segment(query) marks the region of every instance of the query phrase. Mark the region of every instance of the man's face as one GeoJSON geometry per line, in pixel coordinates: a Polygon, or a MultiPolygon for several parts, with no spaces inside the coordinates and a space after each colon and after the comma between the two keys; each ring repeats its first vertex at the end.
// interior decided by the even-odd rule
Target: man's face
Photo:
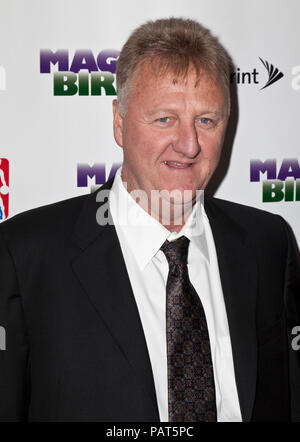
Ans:
{"type": "Polygon", "coordinates": [[[122,178],[127,184],[127,190],[140,189],[146,191],[149,199],[152,190],[180,191],[182,196],[184,190],[191,190],[192,198],[195,198],[196,190],[205,188],[218,164],[228,117],[228,104],[226,94],[222,86],[206,73],[202,72],[197,86],[194,69],[190,69],[186,77],[176,79],[172,73],[156,76],[151,67],[144,64],[137,68],[134,76],[128,98],[125,117],[120,116],[117,101],[114,102],[114,131],[116,142],[124,149],[124,159],[122,171],[122,178]]]}

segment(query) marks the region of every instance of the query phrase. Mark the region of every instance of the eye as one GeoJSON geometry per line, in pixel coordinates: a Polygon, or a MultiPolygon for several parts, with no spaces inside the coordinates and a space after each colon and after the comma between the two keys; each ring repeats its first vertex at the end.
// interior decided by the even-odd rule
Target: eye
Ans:
{"type": "Polygon", "coordinates": [[[212,120],[208,118],[204,117],[202,117],[201,119],[200,117],[200,121],[202,124],[209,125],[207,124],[212,123],[212,120]]]}
{"type": "Polygon", "coordinates": [[[215,122],[210,118],[204,117],[200,117],[198,120],[198,125],[205,128],[211,128],[215,126],[215,122]]]}
{"type": "Polygon", "coordinates": [[[163,128],[167,128],[172,127],[175,121],[174,117],[166,116],[162,117],[160,117],[155,119],[154,123],[159,127],[163,128]]]}
{"type": "Polygon", "coordinates": [[[157,120],[157,121],[161,123],[165,123],[169,122],[170,118],[168,117],[162,117],[157,120]]]}

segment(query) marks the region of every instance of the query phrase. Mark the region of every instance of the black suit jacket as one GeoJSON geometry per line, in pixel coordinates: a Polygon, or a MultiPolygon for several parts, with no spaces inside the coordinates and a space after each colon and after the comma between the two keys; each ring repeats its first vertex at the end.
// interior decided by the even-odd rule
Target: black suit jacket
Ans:
{"type": "MultiPolygon", "coordinates": [[[[114,225],[99,226],[96,221],[96,212],[100,205],[96,200],[96,193],[75,198],[21,214],[1,224],[0,231],[0,325],[6,329],[6,350],[0,351],[0,420],[5,420],[158,421],[159,416],[151,365],[141,322],[114,225]]],[[[300,420],[300,352],[291,350],[291,329],[300,323],[300,278],[299,263],[289,230],[283,218],[256,209],[216,199],[205,199],[205,206],[215,240],[232,344],[236,380],[243,421],[279,421],[300,420]]],[[[99,189],[102,193],[111,186],[111,181],[99,189]]]]}

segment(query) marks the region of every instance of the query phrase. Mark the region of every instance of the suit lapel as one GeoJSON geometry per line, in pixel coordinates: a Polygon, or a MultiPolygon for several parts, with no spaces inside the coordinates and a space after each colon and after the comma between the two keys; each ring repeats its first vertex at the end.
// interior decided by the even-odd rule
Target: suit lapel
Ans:
{"type": "Polygon", "coordinates": [[[246,232],[222,209],[218,207],[217,200],[205,199],[205,209],[209,219],[213,234],[217,253],[221,280],[226,308],[230,332],[236,380],[243,421],[250,421],[255,397],[256,387],[257,357],[257,352],[255,318],[255,308],[257,288],[256,275],[256,263],[254,255],[248,242],[246,232]]]}
{"type": "MultiPolygon", "coordinates": [[[[74,272],[124,356],[134,371],[141,385],[145,389],[152,405],[153,420],[159,420],[159,415],[152,371],[144,333],[114,225],[99,226],[96,221],[96,213],[101,204],[96,202],[96,193],[88,196],[73,233],[73,239],[82,250],[72,264],[74,272]]],[[[243,420],[248,422],[251,418],[256,388],[257,353],[255,319],[256,279],[256,261],[245,233],[237,223],[212,199],[205,199],[205,209],[209,219],[215,242],[225,303],[229,325],[238,393],[243,420]]],[[[97,200],[105,200],[99,197],[100,193],[108,192],[112,184],[112,179],[99,190],[97,200]]]]}
{"type": "MultiPolygon", "coordinates": [[[[158,408],[151,365],[144,334],[136,303],[131,286],[120,246],[114,225],[99,226],[96,222],[96,212],[101,204],[96,203],[96,194],[92,194],[89,198],[80,216],[74,232],[75,242],[81,247],[81,252],[73,262],[73,270],[97,311],[131,367],[140,383],[141,387],[145,389],[150,400],[151,406],[152,420],[159,420],[158,408]]],[[[110,189],[111,181],[101,188],[100,192],[110,189]]]]}

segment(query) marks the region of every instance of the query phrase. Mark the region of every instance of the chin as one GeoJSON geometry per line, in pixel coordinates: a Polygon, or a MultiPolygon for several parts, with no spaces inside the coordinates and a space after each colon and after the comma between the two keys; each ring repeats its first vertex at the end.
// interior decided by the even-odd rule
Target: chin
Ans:
{"type": "Polygon", "coordinates": [[[188,204],[192,201],[193,201],[196,195],[196,189],[192,189],[177,187],[173,187],[171,188],[166,186],[163,190],[160,191],[160,195],[164,200],[176,205],[177,204],[188,204]]]}

